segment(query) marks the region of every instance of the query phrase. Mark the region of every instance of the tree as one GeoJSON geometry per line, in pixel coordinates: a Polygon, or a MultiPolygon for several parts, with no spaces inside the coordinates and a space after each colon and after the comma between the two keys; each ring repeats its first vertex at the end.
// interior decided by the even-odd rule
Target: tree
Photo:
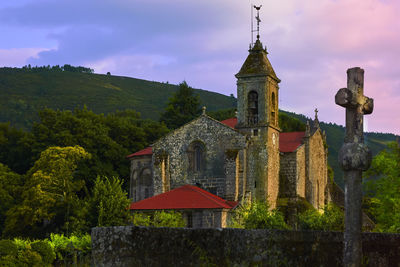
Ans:
{"type": "Polygon", "coordinates": [[[73,175],[78,165],[79,161],[91,157],[82,147],[75,146],[73,147],[51,147],[42,152],[40,157],[27,174],[27,179],[23,188],[21,204],[16,205],[7,212],[4,232],[8,235],[17,235],[28,236],[44,234],[49,231],[69,231],[69,227],[70,217],[74,217],[74,211],[80,208],[77,192],[81,190],[84,184],[81,180],[74,179],[73,175]]]}
{"type": "Polygon", "coordinates": [[[41,123],[35,123],[32,130],[34,139],[33,146],[34,154],[39,155],[40,152],[50,146],[70,146],[79,145],[92,155],[91,159],[86,161],[81,162],[79,167],[74,176],[84,180],[90,191],[97,176],[120,177],[129,177],[129,165],[125,157],[126,155],[144,148],[168,132],[168,130],[164,124],[148,120],[141,119],[138,112],[131,110],[119,111],[111,113],[106,116],[102,114],[96,114],[85,107],[82,109],[75,109],[74,112],[68,111],[57,111],[49,109],[42,110],[39,114],[41,119],[41,123]]]}
{"type": "Polygon", "coordinates": [[[130,201],[127,197],[127,193],[122,188],[123,181],[115,177],[111,178],[103,177],[98,176],[94,184],[92,195],[88,201],[88,214],[89,222],[91,227],[98,226],[117,226],[126,225],[129,223],[130,215],[129,207],[130,201]]]}
{"type": "Polygon", "coordinates": [[[0,237],[3,230],[7,211],[21,201],[20,197],[22,193],[23,178],[18,174],[13,172],[6,166],[0,163],[0,204],[1,202],[0,209],[0,237]]]}
{"type": "Polygon", "coordinates": [[[165,112],[161,116],[159,121],[164,122],[169,129],[175,129],[194,119],[196,116],[200,115],[201,110],[200,107],[200,101],[199,96],[194,94],[194,90],[184,81],[179,84],[179,88],[171,98],[169,98],[165,112]]]}
{"type": "Polygon", "coordinates": [[[387,148],[374,157],[370,168],[365,175],[371,179],[367,184],[367,192],[370,197],[370,205],[369,212],[372,214],[376,221],[376,230],[382,232],[400,232],[400,147],[396,142],[392,142],[387,145],[387,148]]]}
{"type": "Polygon", "coordinates": [[[10,126],[10,123],[0,123],[0,162],[8,166],[12,170],[17,173],[22,174],[26,173],[32,165],[34,161],[32,159],[32,136],[31,134],[15,128],[10,126]]]}

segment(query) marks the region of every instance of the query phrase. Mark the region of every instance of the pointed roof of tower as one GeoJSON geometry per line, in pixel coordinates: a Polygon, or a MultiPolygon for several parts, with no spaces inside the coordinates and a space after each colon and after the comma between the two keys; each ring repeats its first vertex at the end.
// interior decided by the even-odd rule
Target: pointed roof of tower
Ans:
{"type": "Polygon", "coordinates": [[[253,47],[249,50],[249,54],[241,68],[239,72],[235,75],[237,78],[242,77],[260,75],[265,75],[269,76],[274,79],[278,82],[280,82],[280,80],[277,76],[270,62],[267,57],[267,51],[263,48],[262,44],[258,38],[253,47]]]}

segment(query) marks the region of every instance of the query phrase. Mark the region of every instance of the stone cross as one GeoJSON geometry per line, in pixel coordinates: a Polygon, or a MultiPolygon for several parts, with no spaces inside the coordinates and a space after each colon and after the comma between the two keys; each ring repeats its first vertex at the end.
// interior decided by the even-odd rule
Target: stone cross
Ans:
{"type": "Polygon", "coordinates": [[[373,99],[364,96],[363,92],[364,70],[358,67],[347,69],[347,88],[343,88],[338,91],[335,97],[336,104],[346,108],[346,131],[344,143],[339,153],[339,163],[344,171],[345,189],[345,218],[344,249],[343,260],[344,266],[360,266],[362,257],[361,235],[362,223],[362,212],[361,208],[362,202],[362,172],[368,169],[371,163],[371,152],[364,143],[363,132],[363,115],[371,114],[373,110],[373,99]]]}

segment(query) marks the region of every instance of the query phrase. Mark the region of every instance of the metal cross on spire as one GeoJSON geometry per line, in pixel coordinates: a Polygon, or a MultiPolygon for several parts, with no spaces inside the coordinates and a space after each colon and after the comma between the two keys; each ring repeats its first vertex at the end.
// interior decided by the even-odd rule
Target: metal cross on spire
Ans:
{"type": "Polygon", "coordinates": [[[258,40],[260,36],[259,33],[259,24],[261,21],[260,17],[259,16],[259,10],[261,9],[262,5],[258,6],[258,8],[255,4],[254,7],[257,11],[257,16],[255,17],[257,22],[257,38],[258,40]]]}
{"type": "Polygon", "coordinates": [[[259,10],[261,9],[262,5],[259,6],[253,5],[251,7],[251,44],[250,46],[254,45],[253,44],[253,33],[256,32],[257,32],[257,39],[258,41],[260,37],[259,32],[259,24],[261,21],[260,17],[259,16],[259,10]],[[253,14],[253,8],[257,10],[257,14],[255,18],[257,22],[257,30],[253,30],[253,19],[254,21],[253,14]]]}

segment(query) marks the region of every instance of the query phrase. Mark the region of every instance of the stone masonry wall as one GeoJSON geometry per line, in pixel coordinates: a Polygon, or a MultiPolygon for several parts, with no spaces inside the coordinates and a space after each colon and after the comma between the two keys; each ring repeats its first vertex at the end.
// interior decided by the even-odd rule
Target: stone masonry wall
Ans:
{"type": "Polygon", "coordinates": [[[296,152],[296,163],[297,167],[296,180],[297,180],[296,185],[296,190],[297,196],[299,196],[305,198],[305,184],[306,176],[305,163],[306,165],[305,156],[305,146],[303,145],[301,146],[300,146],[296,152]]]}
{"type": "Polygon", "coordinates": [[[282,183],[280,186],[280,197],[290,198],[294,198],[298,196],[305,198],[305,146],[301,145],[296,151],[287,153],[283,153],[280,158],[280,183],[282,183]]]}
{"type": "Polygon", "coordinates": [[[275,129],[269,126],[268,131],[268,140],[267,144],[268,156],[268,175],[267,173],[268,185],[267,192],[268,196],[268,200],[271,208],[275,208],[276,207],[279,190],[279,176],[280,164],[279,141],[279,132],[275,129]]]}
{"type": "MultiPolygon", "coordinates": [[[[343,233],[337,232],[292,231],[266,230],[220,229],[157,228],[153,228],[127,226],[123,227],[92,228],[92,266],[99,266],[342,266],[343,233]]],[[[400,234],[362,233],[363,261],[365,266],[399,266],[400,260],[400,234]]]]}
{"type": "MultiPolygon", "coordinates": [[[[152,185],[148,186],[141,185],[139,182],[140,178],[143,178],[144,171],[151,174],[153,169],[151,163],[152,163],[152,159],[151,155],[144,155],[146,156],[135,157],[130,160],[130,171],[131,169],[130,178],[130,185],[129,196],[133,201],[137,201],[143,199],[145,194],[146,187],[152,194],[152,185]]],[[[150,178],[152,178],[151,176],[150,174],[150,178]]]]}
{"type": "Polygon", "coordinates": [[[310,149],[309,154],[309,179],[311,183],[312,188],[309,188],[310,193],[311,191],[309,202],[316,208],[323,208],[325,201],[325,191],[327,184],[327,161],[326,151],[323,142],[323,138],[320,130],[317,130],[309,139],[309,145],[310,149]]]}
{"type": "MultiPolygon", "coordinates": [[[[158,155],[168,154],[169,164],[168,168],[169,174],[170,190],[185,184],[198,184],[205,189],[225,199],[226,179],[226,167],[236,170],[235,166],[226,166],[225,162],[226,158],[226,151],[239,151],[245,148],[246,144],[246,137],[237,131],[203,114],[202,116],[174,131],[156,142],[153,146],[154,184],[154,193],[158,194],[162,193],[162,181],[160,168],[161,164],[157,164],[158,155]],[[194,142],[200,142],[204,147],[204,167],[201,171],[195,172],[190,170],[189,163],[188,148],[194,142]]],[[[236,179],[235,174],[228,170],[229,179],[236,179]]],[[[230,198],[236,195],[229,193],[230,198]]]]}
{"type": "Polygon", "coordinates": [[[281,155],[280,162],[280,184],[279,197],[284,198],[296,197],[296,177],[297,171],[296,156],[297,156],[296,152],[291,152],[289,153],[284,153],[281,155]]]}

